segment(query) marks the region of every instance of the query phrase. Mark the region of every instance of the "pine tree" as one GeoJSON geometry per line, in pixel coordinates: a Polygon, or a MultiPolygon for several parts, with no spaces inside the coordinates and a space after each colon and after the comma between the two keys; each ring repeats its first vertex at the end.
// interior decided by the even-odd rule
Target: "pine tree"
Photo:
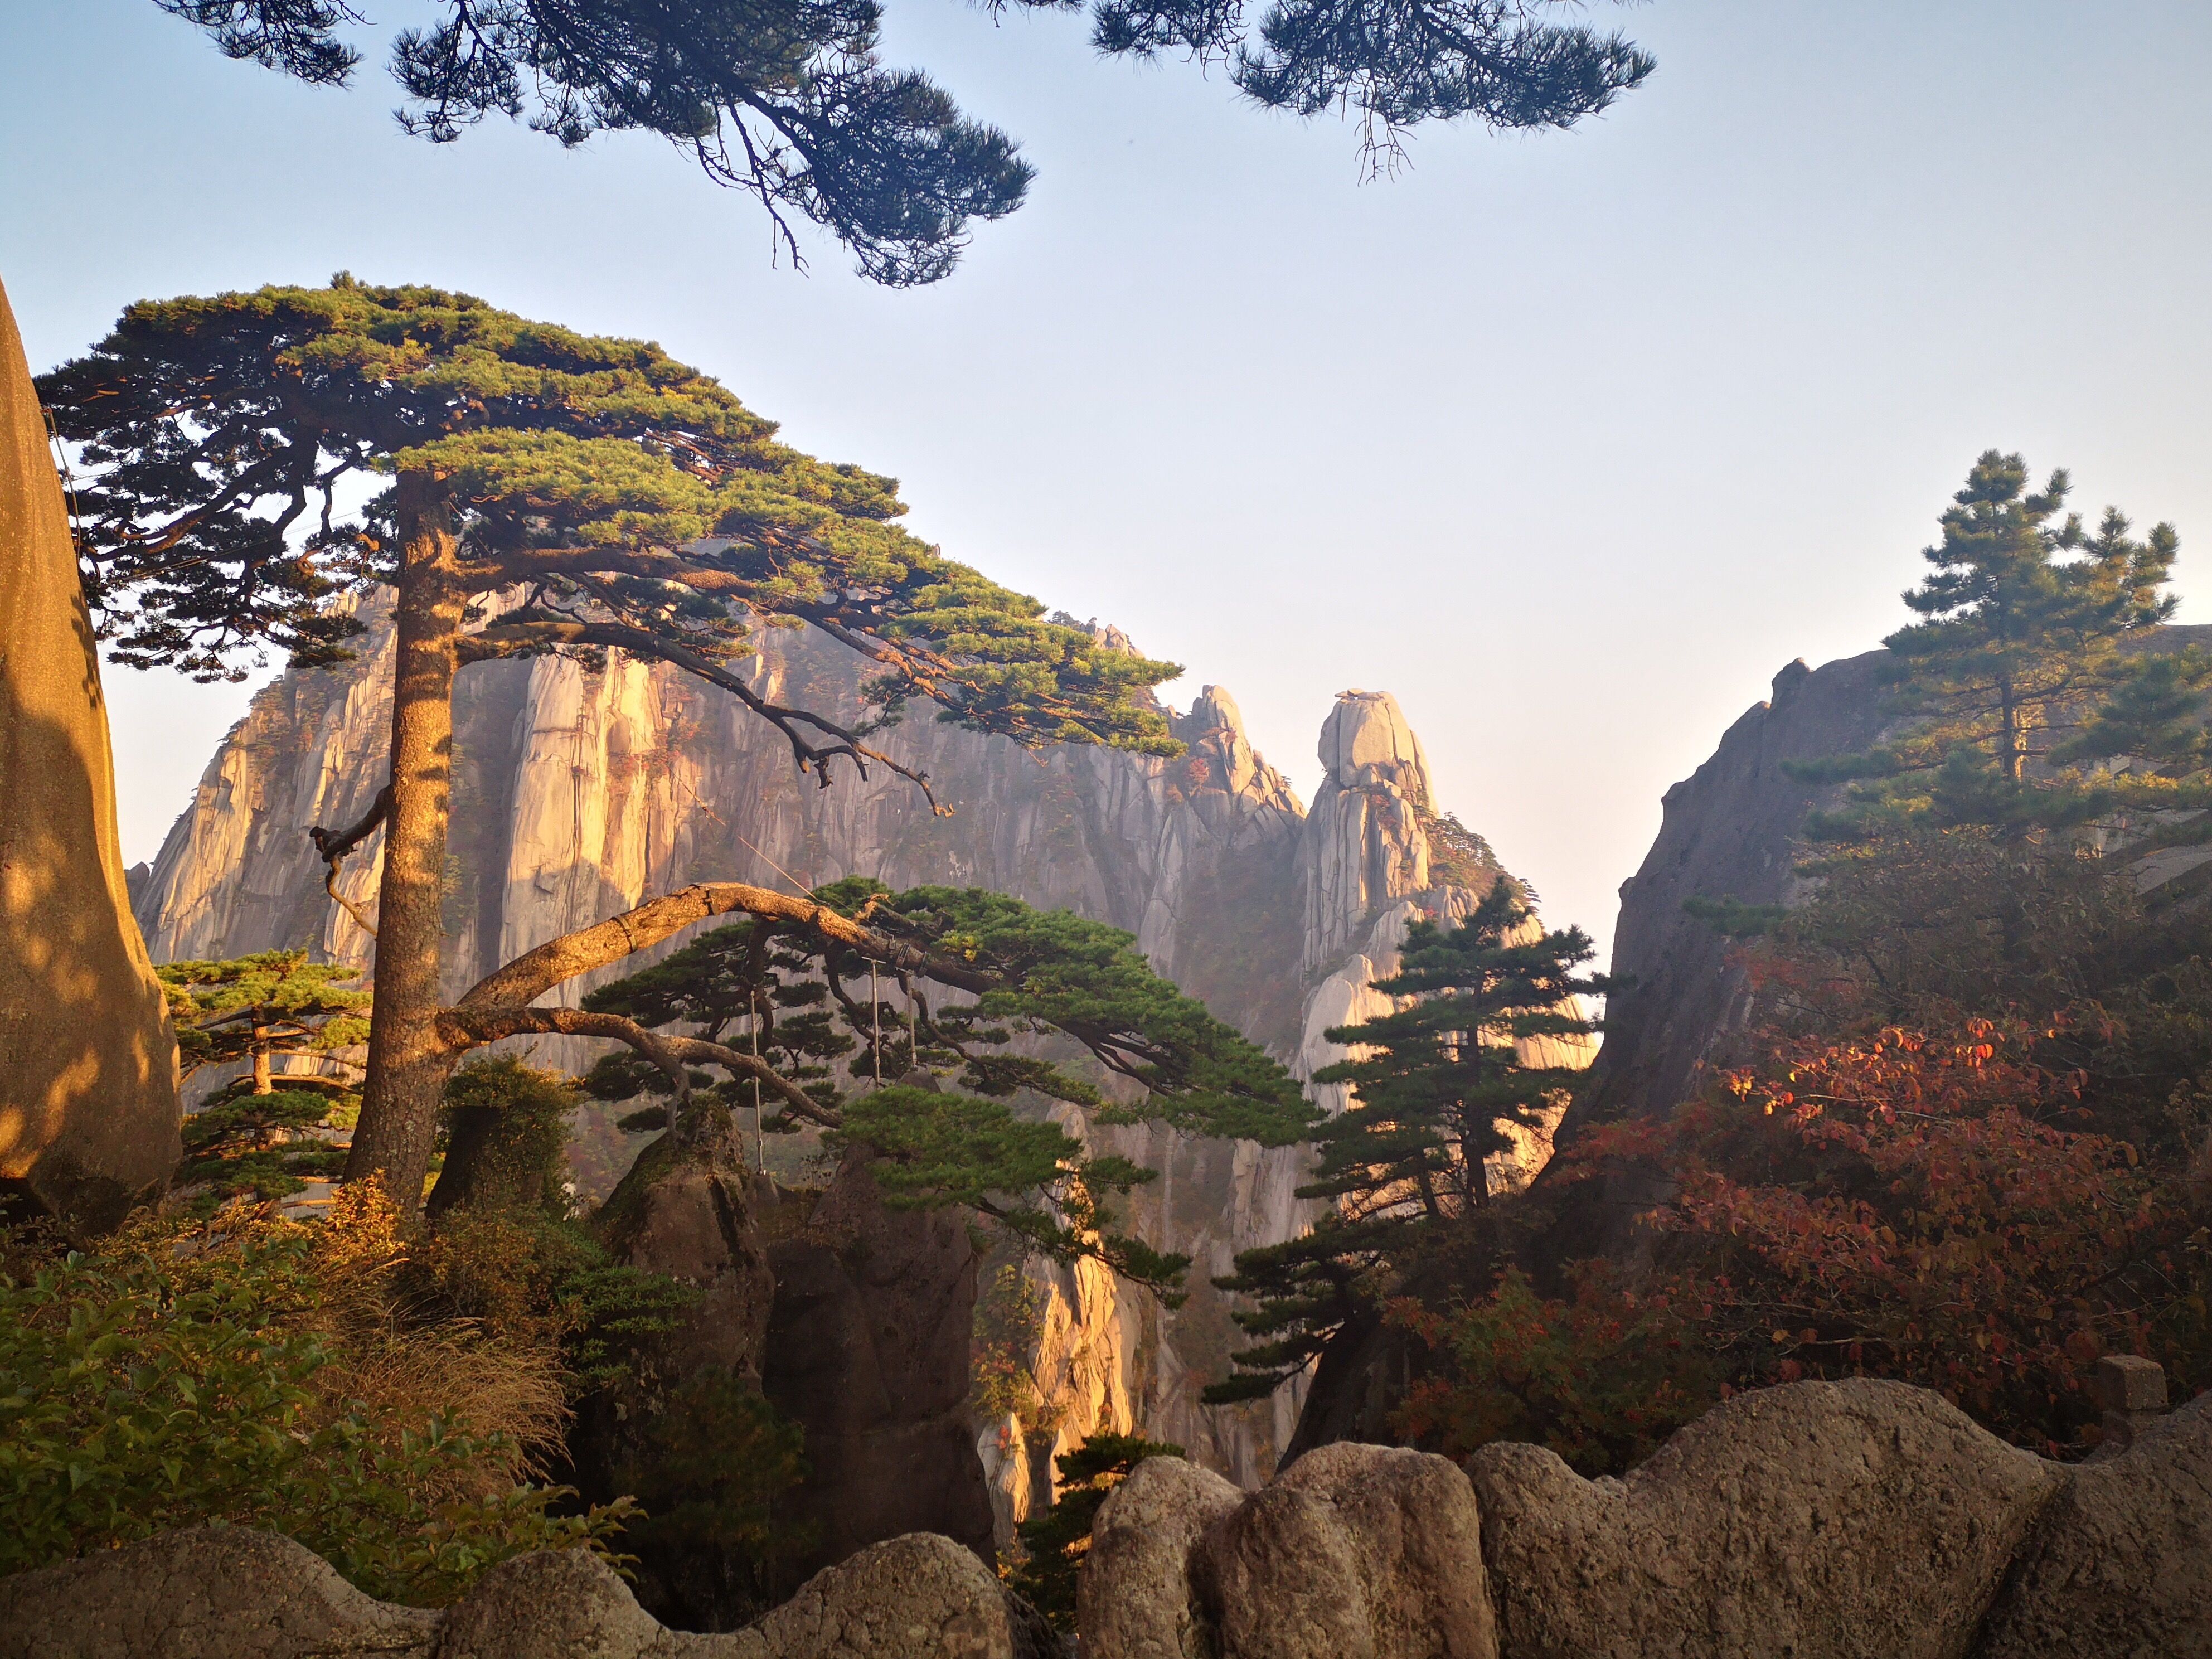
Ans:
{"type": "MultiPolygon", "coordinates": [[[[869,278],[900,287],[937,281],[955,266],[971,220],[996,220],[1019,207],[1033,174],[1005,133],[963,117],[948,94],[920,72],[887,68],[878,58],[881,6],[869,0],[441,0],[435,21],[395,34],[390,67],[407,100],[398,117],[407,131],[444,143],[494,112],[519,119],[572,147],[603,130],[656,132],[696,160],[710,179],[757,198],[796,264],[804,264],[789,214],[815,222],[852,248],[869,278]]],[[[1231,82],[1254,103],[1308,115],[1357,109],[1370,160],[1395,157],[1399,131],[1425,120],[1471,118],[1498,130],[1569,126],[1643,82],[1654,64],[1621,36],[1542,20],[1521,0],[1291,0],[1270,5],[1254,30],[1242,4],[1212,0],[1093,0],[1093,45],[1102,52],[1149,59],[1171,52],[1228,65],[1231,82]]],[[[347,0],[155,0],[155,4],[206,31],[226,54],[322,85],[346,85],[361,58],[339,31],[366,21],[347,0]]],[[[1035,9],[1081,9],[1085,0],[1014,0],[1035,9]]]]}
{"type": "Polygon", "coordinates": [[[1016,1111],[1021,1099],[1079,1104],[1099,1123],[1161,1122],[1188,1132],[1283,1146],[1310,1134],[1316,1114],[1283,1068],[1150,969],[1126,933],[1063,911],[1042,912],[1005,895],[935,886],[895,893],[870,880],[850,878],[816,891],[816,901],[919,954],[909,964],[885,963],[856,945],[762,919],[705,933],[660,963],[588,994],[584,1011],[672,1036],[680,1051],[664,1059],[642,1048],[600,1060],[585,1086],[603,1100],[652,1099],[625,1127],[681,1129],[683,1115],[724,1119],[763,1098],[766,1133],[819,1128],[831,1148],[861,1157],[892,1208],[965,1207],[1024,1245],[1063,1260],[1092,1257],[1173,1298],[1188,1258],[1160,1254],[1115,1229],[1115,1200],[1156,1175],[1116,1155],[1095,1156],[1051,1118],[1016,1111]]]}
{"type": "MultiPolygon", "coordinates": [[[[44,378],[40,392],[87,470],[77,499],[88,587],[118,659],[222,677],[257,647],[280,647],[301,665],[338,660],[358,623],[330,602],[344,587],[383,585],[395,592],[395,674],[390,785],[361,823],[314,834],[336,898],[339,862],[381,826],[386,842],[376,917],[375,1001],[363,1105],[348,1176],[379,1176],[404,1207],[418,1205],[445,1081],[474,1039],[439,1006],[439,954],[455,676],[464,664],[554,653],[597,662],[609,650],[672,665],[732,695],[782,735],[799,768],[827,787],[833,763],[880,766],[928,787],[867,741],[919,696],[957,724],[1030,744],[1090,741],[1158,755],[1179,750],[1148,688],[1180,671],[1103,647],[899,529],[894,481],[797,453],[720,385],[643,343],[576,335],[434,289],[368,287],[342,275],[330,285],[138,304],[94,351],[44,378]],[[811,625],[872,663],[872,721],[854,728],[762,696],[736,669],[755,628],[811,625]],[[392,482],[356,520],[341,515],[339,491],[384,476],[392,482]]],[[[598,928],[558,941],[477,988],[476,1008],[550,972],[532,995],[662,937],[598,928]]],[[[673,915],[794,901],[730,883],[653,911],[647,928],[673,915]]]]}
{"type": "Polygon", "coordinates": [[[1543,931],[1516,884],[1500,878],[1456,927],[1417,921],[1409,931],[1399,971],[1376,988],[1410,1001],[1387,1015],[1326,1033],[1353,1054],[1314,1074],[1316,1082],[1351,1084],[1352,1103],[1316,1130],[1314,1179],[1297,1189],[1298,1197],[1332,1200],[1334,1208],[1306,1236],[1240,1255],[1219,1287],[1258,1297],[1257,1306],[1235,1317],[1260,1342],[1232,1357],[1243,1373],[1208,1389],[1206,1398],[1218,1401],[1264,1395],[1303,1368],[1351,1317],[1369,1310],[1422,1262],[1469,1242],[1469,1229],[1494,1203],[1489,1158],[1515,1150],[1512,1128],[1539,1129],[1581,1073],[1557,1063],[1547,1041],[1594,1034],[1599,1023],[1577,1012],[1575,997],[1604,993],[1605,980],[1577,972],[1595,953],[1582,930],[1543,931]]]}
{"type": "MultiPolygon", "coordinates": [[[[2070,483],[2064,471],[2053,471],[2041,493],[2029,493],[2024,460],[1990,450],[1980,457],[1942,521],[1942,540],[1923,552],[1932,572],[1903,599],[1921,619],[1887,639],[1895,712],[1911,721],[1901,739],[1864,753],[1785,768],[1811,781],[1855,781],[1847,811],[1814,820],[1815,836],[1849,837],[1914,818],[2024,831],[2088,820],[2145,793],[2140,786],[2065,774],[2062,763],[2087,755],[2074,735],[2148,666],[2133,646],[2170,617],[2178,601],[2166,591],[2179,542],[2171,525],[2160,524],[2139,541],[2118,508],[2108,508],[2094,535],[2073,515],[2059,518],[2070,483]]],[[[2117,737],[2118,712],[2098,729],[2117,737]]]]}
{"type": "Polygon", "coordinates": [[[266,1095],[274,1090],[274,1061],[289,1056],[331,1061],[339,1050],[357,1047],[368,1040],[372,994],[348,987],[362,978],[358,970],[347,966],[310,963],[304,951],[272,951],[230,960],[174,962],[155,969],[167,993],[172,1021],[177,1029],[182,1077],[210,1066],[248,1063],[252,1092],[266,1095]]]}
{"type": "Polygon", "coordinates": [[[232,1194],[249,1191],[264,1200],[301,1191],[307,1180],[337,1174],[346,1156],[342,1146],[315,1131],[349,1128],[359,1107],[359,1094],[341,1053],[367,1040],[371,994],[346,987],[361,977],[351,967],[310,963],[305,951],[276,951],[230,960],[178,962],[157,968],[177,1036],[183,1077],[212,1066],[243,1065],[243,1073],[185,1116],[182,1127],[183,1158],[176,1180],[197,1192],[196,1206],[208,1211],[232,1194]],[[276,1074],[276,1060],[304,1057],[341,1069],[276,1074]]]}

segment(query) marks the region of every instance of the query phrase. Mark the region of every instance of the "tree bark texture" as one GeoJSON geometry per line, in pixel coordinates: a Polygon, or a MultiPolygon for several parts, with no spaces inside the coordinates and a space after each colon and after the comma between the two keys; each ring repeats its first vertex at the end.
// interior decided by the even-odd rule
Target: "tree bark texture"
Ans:
{"type": "Polygon", "coordinates": [[[428,474],[410,472],[398,479],[397,512],[402,558],[398,586],[391,788],[379,899],[371,1030],[362,1105],[345,1170],[346,1179],[379,1178],[404,1216],[420,1209],[444,1087],[459,1056],[439,1033],[441,902],[453,763],[453,694],[466,592],[441,486],[428,474]]]}

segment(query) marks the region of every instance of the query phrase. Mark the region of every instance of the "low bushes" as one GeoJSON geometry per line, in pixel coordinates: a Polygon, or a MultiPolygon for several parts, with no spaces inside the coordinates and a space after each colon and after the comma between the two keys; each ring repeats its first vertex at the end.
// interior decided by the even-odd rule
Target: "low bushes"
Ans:
{"type": "Polygon", "coordinates": [[[342,1200],[327,1223],[306,1227],[238,1203],[204,1220],[143,1220],[92,1253],[39,1256],[18,1243],[0,1280],[0,1573],[17,1571],[171,1528],[213,1521],[283,1531],[327,1557],[356,1584],[377,1596],[429,1606],[450,1600],[492,1563],[533,1548],[580,1547],[608,1552],[628,1505],[561,1515],[566,1492],[536,1479],[565,1417],[564,1375],[556,1349],[496,1339],[452,1322],[412,1329],[400,1318],[395,1282],[405,1261],[389,1211],[368,1194],[342,1200]]]}

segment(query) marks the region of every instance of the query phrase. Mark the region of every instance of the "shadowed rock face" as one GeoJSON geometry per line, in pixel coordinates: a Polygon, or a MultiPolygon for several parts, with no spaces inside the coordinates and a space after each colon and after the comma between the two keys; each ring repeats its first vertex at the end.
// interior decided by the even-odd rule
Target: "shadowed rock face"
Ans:
{"type": "Polygon", "coordinates": [[[1744,975],[1730,961],[1732,941],[1681,909],[1685,899],[1733,897],[1750,905],[1794,902],[1804,884],[1794,873],[1794,846],[1813,810],[1825,803],[1821,790],[1786,777],[1782,763],[1858,750],[1873,743],[1886,719],[1876,667],[1887,653],[1875,651],[1810,670],[1799,660],[1775,675],[1771,699],[1747,710],[1725,733],[1711,758],[1665,793],[1662,830],[1638,872],[1623,884],[1611,972],[1631,982],[1608,1000],[1605,1045],[1568,1122],[1634,1114],[1664,1115],[1691,1093],[1696,1072],[1720,1038],[1740,1025],[1747,1011],[1744,975]]]}
{"type": "MultiPolygon", "coordinates": [[[[648,1512],[669,1504],[665,1493],[683,1487],[702,1389],[727,1382],[757,1389],[775,1286],[753,1212],[760,1196],[721,1115],[702,1113],[681,1140],[663,1135],[642,1155],[595,1219],[597,1231],[614,1257],[627,1265],[672,1278],[697,1293],[677,1327],[647,1345],[623,1380],[586,1398],[566,1436],[570,1480],[592,1503],[645,1494],[648,1512]]],[[[726,1630],[757,1608],[749,1563],[732,1559],[719,1541],[678,1528],[640,1531],[630,1538],[637,1598],[657,1618],[690,1629],[726,1630]]]]}
{"type": "MultiPolygon", "coordinates": [[[[1878,671],[1887,653],[1877,650],[1812,669],[1794,661],[1774,677],[1771,699],[1747,710],[1723,735],[1711,758],[1665,793],[1661,831],[1636,875],[1623,884],[1611,972],[1630,982],[1608,1000],[1605,1046],[1561,1133],[1571,1135],[1577,1123],[1634,1115],[1663,1116],[1694,1092],[1699,1067],[1750,1013],[1745,974],[1730,962],[1732,942],[1681,908],[1687,898],[1733,898],[1752,905],[1796,904],[1809,890],[1794,871],[1804,825],[1815,809],[1834,810],[1844,799],[1841,785],[1819,788],[1787,777],[1782,765],[1863,750],[1875,742],[1893,718],[1878,671]]],[[[2185,874],[2204,859],[2203,849],[2177,848],[2140,869],[2145,884],[2185,874]]],[[[2160,650],[2212,645],[2212,625],[2156,629],[2144,648],[2160,650]]]]}
{"type": "Polygon", "coordinates": [[[99,1231],[116,1223],[133,1201],[162,1187],[180,1155],[174,1041],[140,933],[131,918],[118,839],[106,704],[59,482],[12,312],[0,291],[0,1190],[24,1194],[75,1232],[99,1231]]]}
{"type": "Polygon", "coordinates": [[[800,1520],[816,1528],[818,1547],[799,1571],[842,1559],[866,1542],[915,1530],[945,1534],[994,1562],[993,1513],[969,1418],[969,1351],[977,1278],[977,1256],[960,1213],[887,1210],[865,1167],[848,1160],[814,1204],[803,1226],[768,1247],[776,1290],[763,1365],[764,1391],[781,1411],[805,1427],[808,1478],[795,1497],[800,1520]]]}

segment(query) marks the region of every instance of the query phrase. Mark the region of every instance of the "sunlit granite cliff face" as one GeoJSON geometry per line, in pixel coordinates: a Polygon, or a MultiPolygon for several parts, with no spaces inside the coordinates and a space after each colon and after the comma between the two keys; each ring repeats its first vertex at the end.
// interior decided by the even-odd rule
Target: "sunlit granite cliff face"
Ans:
{"type": "MultiPolygon", "coordinates": [[[[512,956],[668,889],[701,878],[809,884],[856,872],[898,887],[930,881],[992,887],[1126,927],[1156,967],[1305,1076],[1340,1054],[1322,1032],[1389,1006],[1372,983],[1389,973],[1414,915],[1463,914],[1496,872],[1485,850],[1452,859],[1453,884],[1431,876],[1436,805],[1419,743],[1387,693],[1345,692],[1328,716],[1320,746],[1327,773],[1310,813],[1247,741],[1234,701],[1211,687],[1174,724],[1188,752],[1170,762],[1080,748],[1033,753],[918,716],[885,734],[887,750],[927,774],[956,816],[938,819],[902,780],[841,774],[827,791],[797,774],[779,739],[724,693],[616,654],[599,673],[560,660],[478,665],[463,674],[459,703],[445,980],[454,994],[512,956]]],[[[1239,1249],[1289,1237],[1306,1224],[1299,1155],[1152,1131],[1077,1127],[1162,1172],[1135,1196],[1137,1227],[1150,1242],[1193,1256],[1190,1300],[1173,1313],[1099,1273],[1030,1267],[1045,1307],[1033,1370],[1046,1399],[1030,1425],[979,1424],[979,1444],[1006,1524],[1043,1495],[1053,1455],[1103,1427],[1169,1439],[1246,1486],[1265,1478],[1291,1429],[1296,1397],[1218,1413],[1197,1405],[1199,1387],[1224,1375],[1237,1334],[1210,1280],[1239,1249]]],[[[218,751],[153,867],[134,882],[140,921],[156,961],[306,945],[332,959],[366,963],[373,944],[324,893],[306,828],[353,821],[380,787],[390,684],[390,629],[375,611],[358,660],[338,671],[290,673],[263,692],[218,751]]],[[[857,715],[859,676],[848,656],[811,634],[771,634],[750,668],[757,690],[777,701],[857,715]]],[[[348,867],[350,896],[374,892],[376,842],[348,867]]],[[[540,1042],[540,1060],[581,1065],[586,1054],[540,1042]]],[[[1548,1152],[1537,1137],[1523,1153],[1531,1167],[1548,1152]]]]}

